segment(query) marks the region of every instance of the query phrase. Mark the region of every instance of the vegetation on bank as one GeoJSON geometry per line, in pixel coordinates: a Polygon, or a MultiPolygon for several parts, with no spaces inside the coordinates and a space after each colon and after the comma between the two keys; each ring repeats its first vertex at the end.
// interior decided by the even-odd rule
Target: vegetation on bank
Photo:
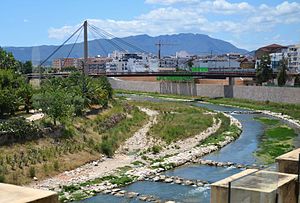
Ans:
{"type": "Polygon", "coordinates": [[[201,145],[215,145],[219,143],[220,142],[225,141],[225,138],[228,136],[234,137],[236,139],[240,135],[241,131],[238,127],[234,125],[230,125],[230,118],[226,117],[224,114],[220,113],[218,113],[217,118],[222,121],[220,128],[213,134],[203,141],[198,144],[201,145]]]}
{"type": "Polygon", "coordinates": [[[185,96],[183,95],[166,94],[162,94],[157,92],[145,92],[139,91],[125,90],[117,89],[113,91],[115,92],[113,93],[118,94],[134,94],[139,95],[150,96],[158,98],[166,98],[181,99],[192,100],[198,97],[185,96]]]}
{"type": "Polygon", "coordinates": [[[164,94],[135,91],[120,90],[116,90],[116,93],[122,94],[128,94],[147,95],[160,98],[170,98],[179,99],[196,100],[203,101],[219,105],[230,105],[239,107],[243,108],[247,108],[257,110],[267,110],[272,112],[281,113],[290,116],[295,119],[300,120],[300,104],[296,104],[278,103],[267,101],[257,101],[245,99],[227,98],[212,98],[200,97],[196,96],[196,97],[180,95],[164,94]]]}
{"type": "Polygon", "coordinates": [[[20,74],[9,69],[0,69],[0,85],[1,89],[0,98],[0,139],[0,182],[4,182],[16,184],[25,184],[32,181],[33,176],[41,179],[51,176],[63,171],[73,169],[91,161],[99,159],[101,152],[111,157],[118,146],[145,123],[146,116],[136,108],[126,103],[125,101],[113,100],[112,96],[113,92],[109,82],[105,77],[97,78],[96,79],[82,76],[80,73],[73,73],[67,78],[52,78],[44,80],[39,89],[33,89],[20,74]],[[43,119],[29,123],[24,117],[32,115],[28,113],[30,109],[39,109],[46,115],[43,119]]]}
{"type": "Polygon", "coordinates": [[[256,110],[267,110],[273,112],[281,113],[287,115],[288,115],[295,119],[300,120],[300,104],[277,103],[266,101],[265,102],[261,101],[257,101],[242,99],[227,98],[223,98],[213,99],[206,98],[203,100],[214,104],[224,104],[236,106],[244,108],[248,108],[256,110]]]}
{"type": "Polygon", "coordinates": [[[266,125],[276,125],[280,123],[280,122],[279,120],[266,117],[255,117],[254,120],[260,121],[262,123],[266,125]]]}
{"type": "MultiPolygon", "coordinates": [[[[167,102],[159,103],[151,102],[143,101],[145,102],[134,101],[130,101],[132,104],[153,109],[159,112],[157,124],[152,127],[149,132],[149,135],[162,140],[169,144],[169,143],[173,142],[193,136],[197,135],[205,130],[209,127],[213,125],[213,115],[207,113],[207,111],[203,109],[198,107],[194,107],[178,103],[172,102],[167,102]]],[[[158,153],[159,149],[156,148],[152,150],[154,153],[158,153]]]]}
{"type": "Polygon", "coordinates": [[[59,198],[60,202],[81,201],[79,200],[85,199],[91,197],[97,193],[94,191],[86,190],[85,187],[89,187],[88,186],[100,184],[106,182],[117,186],[120,187],[127,185],[135,181],[137,177],[133,176],[129,176],[125,174],[128,170],[133,169],[129,166],[124,166],[126,167],[119,168],[118,172],[114,175],[110,175],[98,178],[84,182],[78,184],[74,184],[67,186],[63,186],[63,187],[59,195],[59,198]],[[68,193],[68,198],[64,195],[68,193]]]}
{"type": "Polygon", "coordinates": [[[261,117],[259,118],[255,118],[255,119],[260,121],[268,126],[263,135],[258,149],[255,154],[261,160],[265,163],[271,164],[270,163],[275,163],[275,158],[290,151],[294,149],[293,140],[297,135],[293,129],[285,125],[282,125],[279,120],[269,118],[265,117],[261,117]]]}
{"type": "Polygon", "coordinates": [[[87,117],[79,117],[74,119],[73,122],[63,126],[55,126],[48,121],[50,120],[46,118],[38,123],[40,129],[44,129],[43,125],[49,126],[41,138],[33,140],[0,147],[0,181],[3,182],[18,184],[24,184],[30,182],[33,177],[43,178],[52,176],[60,172],[73,169],[91,161],[99,159],[100,153],[111,156],[121,143],[129,137],[146,122],[146,117],[144,113],[139,111],[137,108],[120,101],[115,101],[108,109],[102,110],[100,114],[90,115],[87,117]],[[102,126],[99,130],[98,125],[101,120],[102,126]]]}

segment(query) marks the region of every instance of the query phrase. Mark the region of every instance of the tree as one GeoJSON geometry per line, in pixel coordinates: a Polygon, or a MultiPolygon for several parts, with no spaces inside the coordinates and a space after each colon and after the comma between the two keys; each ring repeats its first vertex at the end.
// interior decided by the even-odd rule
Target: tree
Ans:
{"type": "Polygon", "coordinates": [[[189,59],[191,60],[188,60],[187,64],[189,69],[190,70],[191,70],[194,64],[193,61],[193,59],[189,59]]]}
{"type": "Polygon", "coordinates": [[[20,72],[23,74],[28,74],[33,72],[33,66],[31,61],[26,61],[26,62],[21,64],[20,72]]]}
{"type": "Polygon", "coordinates": [[[26,83],[25,84],[25,79],[23,78],[19,75],[15,73],[11,70],[6,70],[0,69],[0,117],[3,117],[5,113],[6,114],[9,115],[13,115],[23,103],[24,101],[22,95],[22,89],[26,83]]]}
{"type": "Polygon", "coordinates": [[[286,59],[282,59],[280,62],[280,68],[279,68],[280,70],[277,76],[278,84],[280,86],[284,86],[286,84],[287,78],[287,61],[286,59]]]}
{"type": "Polygon", "coordinates": [[[264,82],[268,82],[272,77],[273,71],[271,67],[271,60],[269,55],[264,55],[261,57],[261,61],[259,67],[257,68],[256,75],[257,81],[260,85],[261,84],[264,82]]]}
{"type": "Polygon", "coordinates": [[[0,69],[10,69],[14,71],[17,71],[20,67],[20,65],[19,61],[17,61],[14,57],[12,53],[8,53],[0,47],[0,69]]]}
{"type": "Polygon", "coordinates": [[[61,89],[50,89],[35,95],[34,94],[33,101],[33,106],[38,109],[42,109],[43,112],[47,114],[50,118],[52,118],[54,125],[57,125],[57,121],[61,122],[59,123],[63,123],[70,117],[71,117],[74,110],[72,106],[71,101],[72,96],[68,93],[61,89]]]}

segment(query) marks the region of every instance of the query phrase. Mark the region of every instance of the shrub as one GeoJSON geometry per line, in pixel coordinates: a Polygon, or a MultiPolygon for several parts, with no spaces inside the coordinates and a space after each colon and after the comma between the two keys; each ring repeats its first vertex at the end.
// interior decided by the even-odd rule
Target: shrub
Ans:
{"type": "Polygon", "coordinates": [[[29,170],[29,176],[32,178],[36,176],[36,172],[35,167],[30,167],[29,170]]]}
{"type": "Polygon", "coordinates": [[[162,148],[160,146],[156,145],[155,144],[152,148],[153,155],[154,154],[158,154],[161,150],[162,148]]]}
{"type": "Polygon", "coordinates": [[[5,178],[3,174],[2,176],[0,173],[0,183],[4,183],[5,182],[5,178]]]}
{"type": "Polygon", "coordinates": [[[56,162],[55,160],[53,166],[55,171],[59,171],[59,163],[56,159],[56,162]]]}
{"type": "Polygon", "coordinates": [[[103,153],[109,157],[112,157],[114,153],[113,146],[111,142],[107,140],[103,140],[103,141],[100,145],[100,149],[102,153],[103,153]]]}
{"type": "Polygon", "coordinates": [[[36,126],[32,124],[27,122],[24,118],[13,118],[1,123],[0,124],[0,145],[5,145],[17,142],[22,142],[34,140],[39,138],[43,136],[43,135],[40,129],[36,126]]]}

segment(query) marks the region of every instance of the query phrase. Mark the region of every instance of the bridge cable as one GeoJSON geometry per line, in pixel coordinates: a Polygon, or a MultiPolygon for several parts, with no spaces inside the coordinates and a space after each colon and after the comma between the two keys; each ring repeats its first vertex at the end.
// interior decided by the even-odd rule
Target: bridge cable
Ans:
{"type": "Polygon", "coordinates": [[[101,39],[97,39],[97,37],[94,32],[96,31],[90,30],[92,32],[90,32],[93,36],[94,37],[96,42],[99,46],[104,54],[107,56],[108,56],[108,52],[107,51],[104,47],[104,46],[101,45],[100,40],[101,39]]]}
{"type": "Polygon", "coordinates": [[[70,55],[74,48],[78,40],[82,33],[83,29],[83,27],[81,27],[80,33],[78,35],[70,50],[68,54],[64,61],[63,67],[64,67],[67,60],[66,59],[69,59],[70,55]]]}
{"type": "Polygon", "coordinates": [[[79,30],[82,29],[83,25],[81,25],[68,39],[63,42],[63,44],[62,44],[53,51],[45,60],[40,63],[38,67],[40,67],[47,61],[59,50],[73,37],[76,33],[78,33],[79,30]]]}
{"type": "Polygon", "coordinates": [[[94,32],[100,36],[100,38],[103,38],[104,39],[109,43],[115,47],[117,47],[117,49],[118,49],[127,53],[128,53],[128,52],[113,41],[106,38],[108,37],[106,36],[105,35],[98,32],[99,31],[94,28],[90,26],[90,28],[94,30],[94,32]]]}
{"type": "Polygon", "coordinates": [[[92,26],[96,29],[97,29],[113,39],[114,40],[118,41],[123,44],[133,49],[134,50],[144,53],[150,53],[136,46],[135,45],[128,42],[118,37],[117,37],[110,33],[102,29],[95,26],[96,25],[90,25],[92,26]]]}

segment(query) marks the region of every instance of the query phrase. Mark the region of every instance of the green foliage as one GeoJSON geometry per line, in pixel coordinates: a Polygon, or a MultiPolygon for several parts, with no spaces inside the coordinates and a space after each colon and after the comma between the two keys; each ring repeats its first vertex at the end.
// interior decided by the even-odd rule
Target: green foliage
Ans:
{"type": "Polygon", "coordinates": [[[257,149],[256,155],[263,161],[267,163],[272,163],[276,160],[274,159],[279,156],[292,150],[294,147],[292,144],[292,139],[297,136],[297,135],[293,129],[288,127],[289,126],[282,125],[281,126],[277,126],[267,129],[264,134],[258,150],[257,149]]]}
{"type": "Polygon", "coordinates": [[[161,146],[158,145],[154,145],[152,148],[153,155],[154,154],[158,154],[161,150],[162,149],[161,146]]]}
{"type": "Polygon", "coordinates": [[[103,77],[95,79],[84,76],[78,72],[72,72],[68,78],[52,78],[43,82],[40,90],[38,94],[34,95],[34,104],[35,108],[40,108],[45,113],[52,118],[54,123],[57,121],[64,123],[70,118],[74,115],[79,116],[83,114],[84,109],[90,106],[90,105],[99,104],[105,107],[109,104],[108,103],[112,98],[112,89],[107,79],[108,78],[103,77]]]}
{"type": "Polygon", "coordinates": [[[216,144],[222,141],[224,141],[226,136],[228,136],[227,132],[229,132],[230,126],[230,119],[222,114],[220,112],[217,116],[222,122],[220,127],[216,132],[200,143],[201,145],[205,145],[216,144]]]}
{"type": "Polygon", "coordinates": [[[23,142],[37,139],[43,136],[42,132],[40,130],[36,125],[28,123],[24,118],[12,118],[0,123],[0,145],[5,145],[18,142],[23,142]]]}
{"type": "Polygon", "coordinates": [[[59,163],[56,159],[56,161],[54,161],[53,166],[55,171],[59,171],[59,163]]]}
{"type": "Polygon", "coordinates": [[[73,66],[72,66],[68,67],[62,67],[61,70],[63,72],[75,72],[79,70],[75,67],[73,66]]]}
{"type": "Polygon", "coordinates": [[[0,47],[0,69],[9,69],[14,71],[18,71],[16,70],[20,69],[20,62],[15,59],[12,53],[8,53],[3,49],[0,47]]]}
{"type": "Polygon", "coordinates": [[[300,120],[300,104],[293,104],[281,103],[258,101],[244,99],[226,98],[220,98],[216,99],[204,99],[207,101],[211,103],[218,104],[228,104],[245,108],[248,108],[258,110],[266,110],[283,114],[288,115],[296,119],[300,120]]]}
{"type": "Polygon", "coordinates": [[[33,66],[31,61],[26,61],[26,62],[22,64],[21,62],[20,68],[20,72],[23,74],[28,74],[33,72],[33,66]]]}
{"type": "Polygon", "coordinates": [[[288,77],[287,74],[287,65],[288,61],[285,59],[284,59],[280,61],[280,68],[279,68],[280,70],[277,76],[278,81],[278,85],[280,86],[284,86],[286,84],[287,78],[288,77]]]}
{"type": "Polygon", "coordinates": [[[36,172],[35,167],[34,168],[33,166],[29,168],[29,176],[32,178],[36,176],[36,172]]]}
{"type": "Polygon", "coordinates": [[[281,121],[274,119],[273,119],[266,117],[256,117],[253,119],[261,122],[267,125],[275,125],[279,123],[281,121]]]}
{"type": "Polygon", "coordinates": [[[119,122],[113,127],[109,129],[108,129],[103,133],[102,140],[99,146],[100,151],[110,157],[112,157],[115,151],[120,145],[123,141],[124,141],[130,136],[139,128],[146,118],[145,114],[139,111],[138,108],[134,107],[134,108],[127,113],[131,113],[131,116],[124,119],[119,122]]]}
{"type": "Polygon", "coordinates": [[[121,186],[123,186],[127,184],[132,182],[134,179],[132,177],[124,176],[120,176],[122,177],[117,177],[111,180],[110,182],[113,184],[115,184],[120,187],[121,186]]]}
{"type": "Polygon", "coordinates": [[[67,192],[72,193],[81,189],[80,186],[74,185],[71,185],[67,186],[63,186],[63,191],[67,192]]]}
{"type": "Polygon", "coordinates": [[[271,66],[271,60],[269,55],[263,55],[260,60],[261,60],[259,67],[258,66],[256,74],[257,82],[260,84],[267,82],[271,79],[272,79],[272,74],[273,72],[271,66]]]}
{"type": "Polygon", "coordinates": [[[144,166],[145,164],[143,162],[139,161],[135,161],[131,163],[132,165],[137,166],[144,166]]]}
{"type": "Polygon", "coordinates": [[[137,105],[143,105],[152,108],[161,112],[158,116],[158,123],[151,128],[149,134],[152,136],[162,139],[168,143],[194,136],[200,133],[206,129],[213,124],[213,120],[211,115],[205,114],[203,109],[184,105],[177,103],[167,103],[159,104],[143,102],[137,103],[137,105]]]}
{"type": "Polygon", "coordinates": [[[4,70],[0,69],[0,117],[3,117],[5,115],[12,115],[18,110],[21,105],[25,105],[25,108],[29,108],[29,107],[31,103],[32,89],[29,84],[27,84],[24,78],[10,70],[4,70]]]}
{"type": "Polygon", "coordinates": [[[71,102],[72,100],[72,95],[65,91],[60,89],[50,89],[46,91],[45,91],[40,94],[34,95],[33,100],[35,100],[33,104],[35,108],[40,109],[50,117],[53,119],[54,124],[55,126],[58,120],[62,123],[72,116],[74,109],[71,102]]]}

